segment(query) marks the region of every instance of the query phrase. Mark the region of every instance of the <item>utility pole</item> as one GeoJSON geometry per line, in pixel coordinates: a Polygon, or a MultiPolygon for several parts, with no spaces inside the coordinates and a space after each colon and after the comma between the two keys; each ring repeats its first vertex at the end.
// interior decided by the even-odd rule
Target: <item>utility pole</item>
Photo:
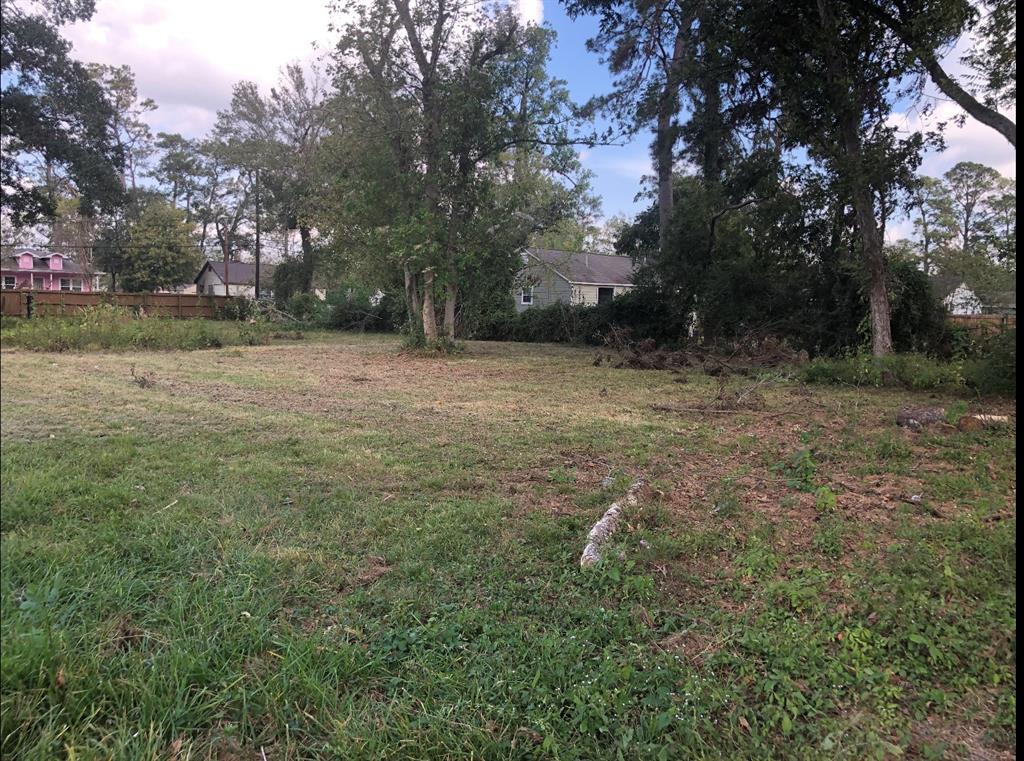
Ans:
{"type": "Polygon", "coordinates": [[[258,301],[260,297],[260,271],[261,255],[260,220],[261,214],[260,201],[260,173],[257,167],[255,174],[255,297],[258,301]]]}

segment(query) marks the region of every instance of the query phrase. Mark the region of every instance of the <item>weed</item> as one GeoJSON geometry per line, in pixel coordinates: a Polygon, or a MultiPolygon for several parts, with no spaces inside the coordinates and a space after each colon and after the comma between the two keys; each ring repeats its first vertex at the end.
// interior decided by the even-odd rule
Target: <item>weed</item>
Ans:
{"type": "Polygon", "coordinates": [[[835,511],[837,507],[837,496],[829,487],[824,485],[819,487],[814,491],[816,508],[819,513],[830,513],[835,511]]]}
{"type": "Polygon", "coordinates": [[[795,452],[785,460],[773,466],[773,470],[783,475],[789,488],[796,489],[800,491],[811,492],[817,488],[816,478],[818,466],[811,449],[805,448],[795,452]]]}

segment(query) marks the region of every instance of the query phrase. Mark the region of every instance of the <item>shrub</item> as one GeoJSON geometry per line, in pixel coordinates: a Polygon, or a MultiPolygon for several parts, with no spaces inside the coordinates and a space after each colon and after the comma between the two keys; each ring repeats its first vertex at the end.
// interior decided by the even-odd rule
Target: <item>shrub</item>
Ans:
{"type": "Polygon", "coordinates": [[[1011,330],[984,340],[978,347],[971,358],[965,360],[963,364],[963,375],[967,386],[982,394],[1016,394],[1016,343],[1015,330],[1011,330]]]}
{"type": "Polygon", "coordinates": [[[368,289],[349,287],[329,294],[326,302],[319,302],[325,306],[320,322],[324,327],[340,330],[353,330],[379,332],[394,332],[400,329],[406,318],[404,301],[387,292],[377,299],[372,298],[375,292],[368,289]]]}
{"type": "Polygon", "coordinates": [[[651,338],[660,343],[677,343],[686,332],[671,317],[664,301],[646,289],[638,289],[621,296],[606,304],[589,306],[558,303],[545,307],[534,307],[519,313],[493,313],[468,337],[486,340],[506,340],[528,342],[579,343],[600,345],[605,335],[614,327],[630,329],[632,334],[638,338],[651,338]]]}
{"type": "Polygon", "coordinates": [[[218,320],[239,321],[243,321],[252,319],[256,316],[258,307],[256,301],[252,299],[240,296],[232,296],[219,305],[216,310],[213,318],[218,320]]]}
{"type": "Polygon", "coordinates": [[[901,386],[915,390],[950,389],[960,387],[965,383],[959,363],[945,363],[917,354],[894,354],[880,359],[863,353],[840,358],[816,358],[803,367],[800,373],[801,381],[814,384],[839,384],[863,387],[901,386]]]}
{"type": "Polygon", "coordinates": [[[206,320],[182,320],[154,317],[138,318],[127,309],[106,304],[85,309],[73,317],[41,317],[4,324],[0,336],[3,346],[50,352],[104,350],[193,350],[235,345],[254,345],[266,343],[269,339],[266,326],[259,323],[217,322],[206,320]]]}
{"type": "Polygon", "coordinates": [[[325,321],[329,310],[322,300],[312,293],[306,293],[296,292],[285,301],[284,311],[299,321],[312,323],[325,321]]]}

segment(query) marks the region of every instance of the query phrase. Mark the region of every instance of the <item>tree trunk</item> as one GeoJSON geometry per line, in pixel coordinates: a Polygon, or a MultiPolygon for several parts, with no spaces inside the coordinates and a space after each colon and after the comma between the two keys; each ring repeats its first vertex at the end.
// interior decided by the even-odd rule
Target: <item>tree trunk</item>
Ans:
{"type": "Polygon", "coordinates": [[[299,228],[302,252],[303,274],[302,290],[307,293],[312,292],[313,272],[314,267],[313,248],[311,238],[311,232],[308,226],[300,225],[299,228]]]}
{"type": "Polygon", "coordinates": [[[682,29],[676,36],[672,59],[665,74],[666,78],[665,85],[659,101],[655,146],[655,156],[658,179],[659,237],[659,251],[663,256],[666,250],[674,203],[673,192],[673,173],[675,136],[675,129],[672,121],[677,105],[676,91],[678,86],[676,75],[676,69],[681,61],[685,46],[685,41],[682,29]]]}
{"type": "Polygon", "coordinates": [[[455,341],[456,335],[456,303],[458,290],[454,273],[449,271],[446,286],[446,295],[444,313],[444,328],[446,337],[451,341],[455,341]]]}
{"type": "Polygon", "coordinates": [[[884,251],[884,238],[876,220],[874,199],[872,191],[865,178],[858,125],[855,115],[849,111],[841,117],[841,127],[844,149],[849,167],[851,192],[856,222],[861,243],[862,255],[869,282],[869,298],[872,335],[872,354],[877,357],[885,356],[893,352],[890,306],[886,288],[886,271],[884,251]]]}
{"type": "Polygon", "coordinates": [[[412,273],[407,264],[403,266],[406,301],[407,308],[409,315],[411,329],[415,332],[417,321],[422,319],[422,310],[417,285],[417,276],[412,273]]]}
{"type": "Polygon", "coordinates": [[[434,272],[432,268],[428,268],[423,273],[422,319],[424,336],[428,344],[436,343],[438,337],[436,317],[433,294],[434,278],[434,272]]]}
{"type": "Polygon", "coordinates": [[[835,110],[843,149],[842,171],[850,189],[862,251],[862,256],[869,283],[868,291],[872,338],[872,354],[877,357],[886,356],[892,352],[890,307],[885,282],[884,236],[877,222],[873,192],[867,177],[862,152],[860,129],[863,109],[855,94],[850,92],[847,73],[835,55],[841,45],[832,0],[816,0],[824,38],[836,43],[827,60],[831,105],[835,110]]]}

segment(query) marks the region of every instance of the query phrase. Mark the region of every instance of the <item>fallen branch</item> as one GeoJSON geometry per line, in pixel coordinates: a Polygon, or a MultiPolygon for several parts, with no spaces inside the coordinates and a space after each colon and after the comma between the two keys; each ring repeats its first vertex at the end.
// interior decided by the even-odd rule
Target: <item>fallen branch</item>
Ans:
{"type": "Polygon", "coordinates": [[[600,560],[601,547],[615,531],[618,523],[626,507],[633,507],[638,503],[637,495],[646,482],[641,477],[631,485],[623,499],[612,504],[596,524],[591,529],[588,535],[588,543],[584,549],[580,561],[581,567],[591,566],[600,560]]]}

